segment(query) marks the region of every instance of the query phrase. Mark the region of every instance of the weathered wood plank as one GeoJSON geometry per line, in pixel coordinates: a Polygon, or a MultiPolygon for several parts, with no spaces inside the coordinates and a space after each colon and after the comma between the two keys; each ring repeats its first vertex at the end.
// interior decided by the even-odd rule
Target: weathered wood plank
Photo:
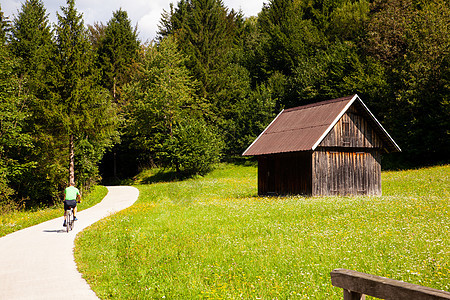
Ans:
{"type": "Polygon", "coordinates": [[[276,195],[301,194],[317,196],[322,195],[381,195],[381,173],[380,154],[378,149],[365,149],[329,148],[319,147],[315,152],[301,152],[262,156],[258,160],[258,194],[263,195],[276,195]]]}
{"type": "Polygon", "coordinates": [[[376,134],[374,130],[364,118],[356,112],[349,111],[342,116],[342,117],[324,139],[319,146],[326,147],[338,147],[361,148],[382,148],[382,143],[381,138],[376,134]]]}
{"type": "Polygon", "coordinates": [[[364,151],[358,150],[355,152],[349,149],[339,148],[335,150],[320,147],[313,155],[314,170],[317,174],[313,174],[313,187],[314,195],[381,195],[381,167],[376,158],[379,151],[374,149],[369,151],[364,151]]]}
{"type": "Polygon", "coordinates": [[[419,300],[450,300],[450,292],[435,289],[418,285],[395,280],[387,278],[345,269],[336,269],[331,272],[331,277],[332,285],[358,294],[362,294],[384,299],[408,300],[412,299],[419,300]]]}

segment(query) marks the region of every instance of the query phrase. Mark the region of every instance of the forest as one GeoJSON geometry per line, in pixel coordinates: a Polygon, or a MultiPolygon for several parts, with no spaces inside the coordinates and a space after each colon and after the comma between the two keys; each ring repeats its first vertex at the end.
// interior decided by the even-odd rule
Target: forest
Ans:
{"type": "Polygon", "coordinates": [[[140,170],[151,167],[171,168],[179,176],[204,175],[218,162],[236,159],[282,109],[355,94],[359,95],[401,148],[403,153],[384,156],[384,165],[391,169],[449,162],[450,98],[449,54],[450,48],[450,3],[443,0],[268,0],[257,16],[245,18],[242,12],[226,7],[221,0],[182,0],[174,2],[160,17],[157,38],[150,42],[142,42],[126,11],[118,8],[107,23],[85,24],[74,0],[68,0],[58,13],[56,24],[51,24],[43,0],[25,0],[15,16],[5,16],[0,9],[0,203],[19,203],[26,206],[38,203],[51,204],[60,199],[63,188],[70,180],[86,190],[103,179],[133,176],[140,170]]]}

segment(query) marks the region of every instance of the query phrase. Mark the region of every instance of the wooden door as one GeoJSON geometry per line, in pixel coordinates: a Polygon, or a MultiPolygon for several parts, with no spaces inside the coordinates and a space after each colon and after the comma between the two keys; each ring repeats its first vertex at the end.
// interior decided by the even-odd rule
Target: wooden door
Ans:
{"type": "Polygon", "coordinates": [[[335,195],[350,195],[367,194],[368,190],[368,178],[367,161],[369,153],[363,152],[346,152],[330,151],[328,153],[329,179],[328,178],[330,194],[335,195]]]}

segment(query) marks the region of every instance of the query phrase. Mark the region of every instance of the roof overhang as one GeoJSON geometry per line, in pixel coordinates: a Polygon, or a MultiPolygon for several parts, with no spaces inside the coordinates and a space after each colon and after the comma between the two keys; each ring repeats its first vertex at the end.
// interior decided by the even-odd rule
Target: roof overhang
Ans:
{"type": "Polygon", "coordinates": [[[247,156],[254,155],[263,155],[303,151],[315,151],[352,105],[355,105],[356,110],[360,112],[369,123],[373,129],[380,137],[383,143],[383,148],[388,152],[401,152],[400,148],[360,98],[356,93],[355,95],[306,105],[288,109],[281,111],[276,117],[241,155],[247,156]],[[299,135],[302,139],[298,139],[299,135]]]}
{"type": "Polygon", "coordinates": [[[253,142],[243,153],[242,155],[245,156],[248,151],[260,138],[270,127],[278,118],[283,112],[285,110],[283,109],[272,121],[264,130],[253,142]]]}

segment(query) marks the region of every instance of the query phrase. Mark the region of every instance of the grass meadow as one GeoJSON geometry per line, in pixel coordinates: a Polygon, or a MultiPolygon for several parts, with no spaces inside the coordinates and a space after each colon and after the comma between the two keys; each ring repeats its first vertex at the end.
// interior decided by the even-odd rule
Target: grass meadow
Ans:
{"type": "MultiPolygon", "coordinates": [[[[14,207],[0,206],[0,237],[18,230],[58,217],[62,217],[63,213],[63,203],[61,202],[51,207],[37,207],[30,210],[26,210],[14,207]]],[[[95,186],[89,194],[82,198],[82,202],[77,205],[79,211],[86,209],[98,203],[106,196],[107,192],[106,187],[100,186],[95,186]]]]}
{"type": "MultiPolygon", "coordinates": [[[[342,299],[342,289],[331,286],[330,273],[334,268],[345,268],[450,291],[450,165],[404,171],[382,172],[383,197],[277,197],[267,198],[257,197],[257,167],[225,164],[207,176],[183,181],[136,184],[141,193],[138,202],[132,207],[95,224],[77,237],[75,251],[78,268],[100,298],[109,299],[342,299]]],[[[136,182],[148,182],[153,175],[150,171],[141,175],[136,182]]]]}

